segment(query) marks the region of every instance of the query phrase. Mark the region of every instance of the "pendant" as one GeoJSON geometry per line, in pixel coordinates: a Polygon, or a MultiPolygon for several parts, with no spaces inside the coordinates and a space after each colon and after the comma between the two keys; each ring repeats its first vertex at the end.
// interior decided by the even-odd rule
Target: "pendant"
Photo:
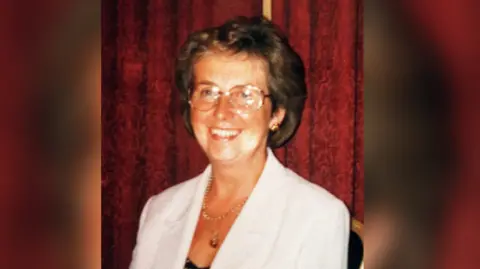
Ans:
{"type": "Polygon", "coordinates": [[[218,232],[215,231],[209,243],[212,248],[217,248],[219,243],[218,232]]]}

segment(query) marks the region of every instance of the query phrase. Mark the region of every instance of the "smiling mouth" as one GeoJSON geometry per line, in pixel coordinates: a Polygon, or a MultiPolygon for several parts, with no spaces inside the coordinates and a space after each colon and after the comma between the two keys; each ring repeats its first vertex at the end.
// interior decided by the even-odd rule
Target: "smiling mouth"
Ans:
{"type": "Polygon", "coordinates": [[[209,131],[211,135],[214,139],[225,140],[231,140],[237,137],[241,132],[241,130],[230,129],[210,128],[209,131]]]}

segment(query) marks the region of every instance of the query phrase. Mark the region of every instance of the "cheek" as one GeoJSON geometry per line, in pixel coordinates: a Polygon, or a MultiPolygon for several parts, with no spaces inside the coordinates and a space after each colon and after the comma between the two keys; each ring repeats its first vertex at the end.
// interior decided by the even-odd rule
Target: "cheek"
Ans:
{"type": "Polygon", "coordinates": [[[251,115],[243,117],[244,121],[245,123],[246,121],[249,130],[257,135],[265,135],[265,132],[268,133],[269,126],[270,120],[269,114],[267,114],[262,111],[257,111],[259,112],[252,115],[251,115]]]}
{"type": "Polygon", "coordinates": [[[193,109],[190,113],[190,117],[192,125],[195,128],[196,125],[197,127],[203,124],[204,124],[205,120],[205,116],[202,114],[205,114],[194,110],[193,109]]]}
{"type": "Polygon", "coordinates": [[[190,120],[194,137],[201,143],[207,139],[208,133],[207,123],[208,117],[207,113],[204,113],[196,111],[192,111],[190,115],[190,120]]]}
{"type": "Polygon", "coordinates": [[[192,130],[195,136],[198,137],[199,134],[198,133],[199,126],[201,125],[201,120],[198,114],[199,113],[191,112],[190,117],[190,121],[192,128],[192,130]]]}
{"type": "Polygon", "coordinates": [[[269,108],[270,107],[262,107],[262,109],[261,109],[256,113],[254,118],[252,118],[252,122],[253,122],[261,129],[268,129],[269,127],[270,122],[271,118],[271,114],[269,108]]]}

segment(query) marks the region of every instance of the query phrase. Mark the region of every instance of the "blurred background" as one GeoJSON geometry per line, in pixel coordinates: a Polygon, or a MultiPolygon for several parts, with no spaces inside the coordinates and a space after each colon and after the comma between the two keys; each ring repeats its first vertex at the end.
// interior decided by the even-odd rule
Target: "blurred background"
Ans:
{"type": "MultiPolygon", "coordinates": [[[[310,120],[350,121],[358,123],[340,132],[327,133],[319,129],[301,128],[299,135],[314,145],[326,140],[335,147],[323,147],[325,153],[338,152],[323,167],[322,173],[313,175],[313,180],[333,191],[347,203],[356,218],[364,222],[365,264],[369,268],[477,268],[480,261],[476,248],[480,243],[479,220],[479,129],[479,36],[477,32],[479,4],[476,0],[330,1],[322,0],[286,1],[272,0],[271,16],[292,38],[311,68],[309,83],[322,90],[315,100],[330,100],[318,104],[310,102],[310,120]],[[327,113],[320,108],[325,105],[331,111],[341,110],[332,99],[345,104],[345,113],[327,113]],[[341,175],[337,181],[325,180],[324,175],[341,175]],[[366,104],[358,92],[364,83],[366,104]],[[347,85],[340,90],[319,85],[347,85]],[[363,190],[363,175],[368,179],[363,190]]],[[[134,116],[143,110],[130,109],[136,102],[118,106],[114,94],[139,85],[138,89],[151,90],[162,104],[176,102],[155,89],[170,86],[158,83],[171,77],[158,71],[171,69],[174,50],[192,29],[218,23],[235,14],[251,15],[264,13],[263,3],[212,1],[180,1],[175,5],[168,1],[50,1],[3,1],[0,5],[0,170],[0,268],[100,268],[102,255],[104,268],[127,268],[133,246],[137,214],[146,197],[188,177],[204,164],[197,162],[164,181],[154,173],[148,185],[141,185],[135,191],[116,184],[125,169],[123,180],[146,176],[127,166],[122,169],[121,162],[147,164],[142,157],[131,161],[128,149],[120,156],[102,158],[100,148],[111,153],[115,146],[104,142],[100,147],[101,122],[110,122],[108,115],[123,113],[134,116]],[[121,197],[135,197],[135,203],[125,203],[123,209],[112,207],[122,203],[121,197]],[[100,192],[103,186],[103,217],[108,219],[101,224],[100,192]],[[158,40],[172,38],[172,44],[161,47],[158,40]],[[171,13],[183,16],[153,16],[171,13]],[[101,225],[106,229],[100,238],[101,225]]],[[[301,164],[295,156],[308,152],[303,143],[295,142],[295,147],[277,152],[283,161],[308,176],[313,172],[301,164]]],[[[147,120],[155,126],[151,134],[164,128],[183,128],[162,113],[147,120]]],[[[168,169],[171,160],[155,159],[154,171],[168,169]]],[[[124,135],[116,139],[141,144],[143,140],[124,135]]],[[[186,135],[176,140],[185,140],[190,150],[195,145],[186,135]]],[[[127,100],[138,100],[134,91],[127,100]]],[[[314,159],[309,158],[309,164],[316,165],[314,159]]],[[[179,156],[187,156],[187,148],[179,156]]],[[[174,114],[175,106],[167,108],[174,114]]]]}
{"type": "Polygon", "coordinates": [[[478,22],[478,4],[473,1],[403,1],[394,2],[367,1],[365,8],[365,52],[364,56],[365,78],[365,172],[367,176],[366,186],[365,237],[365,263],[368,268],[477,268],[479,261],[474,249],[479,242],[479,233],[473,225],[479,219],[478,197],[473,190],[478,189],[480,176],[474,163],[478,163],[478,119],[478,88],[478,70],[475,66],[479,58],[479,37],[473,29],[478,22]]]}
{"type": "Polygon", "coordinates": [[[0,18],[1,84],[0,156],[1,161],[0,176],[0,268],[100,268],[101,217],[100,152],[101,137],[100,126],[101,113],[100,98],[101,67],[100,6],[98,1],[64,1],[24,2],[1,1],[0,18]]]}

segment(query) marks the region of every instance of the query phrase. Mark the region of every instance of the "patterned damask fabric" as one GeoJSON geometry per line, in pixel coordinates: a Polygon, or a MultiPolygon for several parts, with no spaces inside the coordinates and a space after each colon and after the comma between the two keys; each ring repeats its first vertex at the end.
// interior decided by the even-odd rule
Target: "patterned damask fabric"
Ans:
{"type": "MultiPolygon", "coordinates": [[[[102,236],[103,268],[128,269],[135,240],[140,211],[150,196],[198,174],[207,165],[207,161],[196,142],[185,130],[180,112],[178,91],[173,87],[173,69],[175,56],[181,43],[190,31],[221,23],[235,15],[261,15],[262,2],[258,0],[236,1],[210,0],[207,6],[203,0],[155,1],[102,1],[103,10],[109,10],[102,15],[103,60],[102,119],[102,236]]],[[[354,0],[344,1],[287,1],[275,1],[272,12],[274,22],[278,23],[287,33],[293,46],[303,58],[307,72],[308,96],[302,122],[295,137],[286,147],[274,151],[282,162],[305,178],[322,186],[344,201],[356,219],[363,220],[363,96],[362,65],[361,24],[362,19],[358,12],[360,2],[354,0]]]]}

